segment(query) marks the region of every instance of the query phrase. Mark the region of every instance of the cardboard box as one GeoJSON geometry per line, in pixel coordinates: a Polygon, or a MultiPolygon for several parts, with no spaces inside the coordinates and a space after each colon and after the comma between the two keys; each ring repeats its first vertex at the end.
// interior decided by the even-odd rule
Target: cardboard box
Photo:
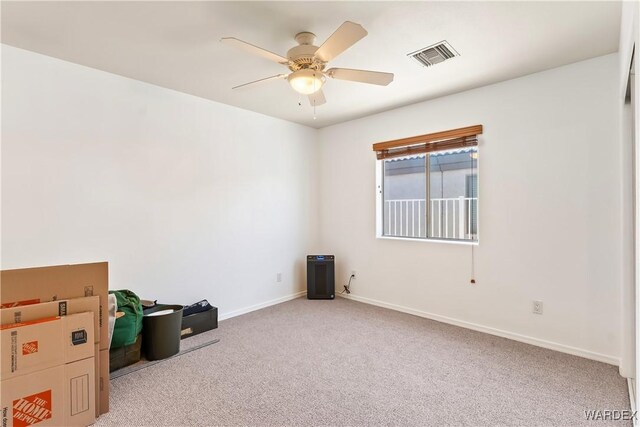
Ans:
{"type": "Polygon", "coordinates": [[[94,376],[95,380],[94,382],[95,404],[95,417],[98,418],[100,414],[100,369],[99,344],[95,344],[94,349],[94,376]]]}
{"type": "Polygon", "coordinates": [[[100,305],[98,296],[87,297],[61,300],[49,302],[15,306],[11,308],[6,308],[0,309],[0,325],[4,325],[23,322],[50,317],[61,316],[85,312],[92,312],[94,316],[94,343],[100,344],[100,305]]]}
{"type": "Polygon", "coordinates": [[[0,362],[2,425],[20,427],[36,424],[44,426],[86,426],[95,422],[96,410],[95,365],[94,312],[84,312],[65,316],[59,316],[20,322],[0,326],[1,360],[0,362]]]}
{"type": "Polygon", "coordinates": [[[93,312],[94,320],[94,351],[95,371],[94,375],[95,381],[95,417],[99,416],[100,404],[100,391],[99,387],[100,369],[100,357],[99,359],[100,344],[98,340],[100,339],[99,328],[99,296],[92,296],[67,300],[63,300],[50,302],[16,306],[12,308],[8,308],[0,309],[0,325],[6,325],[12,323],[17,323],[61,315],[74,314],[88,311],[93,312]]]}
{"type": "Polygon", "coordinates": [[[4,270],[0,272],[0,300],[1,308],[8,308],[23,305],[92,296],[97,295],[100,299],[99,323],[100,329],[100,350],[109,349],[108,328],[108,299],[108,262],[70,265],[10,270],[4,270]]]}
{"type": "Polygon", "coordinates": [[[210,310],[182,317],[181,334],[181,339],[187,338],[218,327],[217,307],[212,307],[212,309],[210,310]]]}
{"type": "Polygon", "coordinates": [[[53,317],[0,326],[1,359],[0,364],[0,377],[2,381],[68,363],[94,356],[93,319],[93,313],[85,312],[62,317],[53,317]]]}
{"type": "Polygon", "coordinates": [[[100,414],[103,414],[109,412],[109,387],[110,383],[109,370],[109,349],[105,350],[101,350],[99,356],[100,362],[100,376],[99,380],[100,394],[100,414]]]}
{"type": "Polygon", "coordinates": [[[32,425],[43,426],[87,426],[95,423],[95,395],[94,356],[85,359],[52,367],[2,381],[0,385],[1,394],[0,403],[2,410],[2,427],[23,427],[32,425]]]}
{"type": "Polygon", "coordinates": [[[108,401],[109,397],[108,318],[108,262],[95,263],[9,270],[0,271],[0,305],[7,307],[28,303],[36,303],[91,296],[95,295],[99,296],[100,302],[99,318],[100,334],[99,346],[101,355],[99,363],[100,375],[99,381],[100,397],[100,415],[108,412],[109,405],[108,401]],[[103,351],[107,353],[106,357],[102,356],[103,351]]]}

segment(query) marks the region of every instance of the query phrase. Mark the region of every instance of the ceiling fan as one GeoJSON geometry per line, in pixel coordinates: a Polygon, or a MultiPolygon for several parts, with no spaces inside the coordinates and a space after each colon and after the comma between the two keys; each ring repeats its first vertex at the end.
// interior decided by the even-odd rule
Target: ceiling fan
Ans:
{"type": "Polygon", "coordinates": [[[386,86],[393,81],[394,75],[390,73],[342,68],[332,68],[325,70],[326,64],[346,50],[369,33],[360,25],[346,20],[320,47],[314,46],[316,35],[309,32],[299,32],[294,39],[300,44],[287,51],[287,58],[233,37],[227,37],[220,39],[224,43],[288,67],[291,73],[287,74],[280,74],[232,87],[235,89],[258,83],[286,78],[294,90],[304,95],[308,95],[312,106],[322,105],[327,101],[321,89],[327,77],[338,79],[386,86]]]}

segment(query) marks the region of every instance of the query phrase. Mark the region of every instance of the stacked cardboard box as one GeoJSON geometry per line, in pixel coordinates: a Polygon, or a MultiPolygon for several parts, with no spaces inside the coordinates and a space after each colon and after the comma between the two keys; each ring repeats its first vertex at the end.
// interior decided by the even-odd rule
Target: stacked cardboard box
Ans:
{"type": "Polygon", "coordinates": [[[0,342],[2,346],[2,360],[0,364],[0,375],[2,379],[0,383],[2,416],[2,426],[22,427],[37,424],[44,426],[87,426],[95,422],[95,357],[93,312],[85,312],[62,317],[56,316],[0,326],[0,342]]]}
{"type": "Polygon", "coordinates": [[[94,350],[95,393],[95,416],[109,412],[109,363],[108,314],[108,262],[10,270],[0,271],[0,299],[2,318],[2,323],[31,319],[90,311],[97,323],[95,336],[92,330],[94,350]]]}
{"type": "Polygon", "coordinates": [[[95,383],[95,417],[99,416],[100,398],[100,389],[99,385],[100,371],[100,361],[99,357],[100,347],[100,323],[99,319],[100,307],[98,295],[91,297],[87,297],[41,303],[36,303],[25,305],[14,305],[13,307],[0,309],[0,325],[8,325],[15,323],[27,322],[45,318],[68,315],[85,312],[90,312],[94,319],[94,327],[92,344],[94,345],[94,353],[96,357],[94,364],[95,371],[94,375],[97,380],[95,383]]]}

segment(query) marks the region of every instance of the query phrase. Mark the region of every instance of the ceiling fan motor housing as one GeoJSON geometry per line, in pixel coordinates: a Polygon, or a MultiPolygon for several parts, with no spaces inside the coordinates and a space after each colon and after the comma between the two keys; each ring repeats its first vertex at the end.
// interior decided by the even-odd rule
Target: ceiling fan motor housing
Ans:
{"type": "Polygon", "coordinates": [[[313,57],[318,48],[318,46],[313,45],[316,38],[315,34],[308,32],[301,32],[296,35],[295,40],[300,44],[294,47],[287,52],[287,57],[290,61],[289,68],[293,71],[297,71],[303,69],[310,69],[318,71],[322,71],[324,69],[325,63],[313,57]]]}

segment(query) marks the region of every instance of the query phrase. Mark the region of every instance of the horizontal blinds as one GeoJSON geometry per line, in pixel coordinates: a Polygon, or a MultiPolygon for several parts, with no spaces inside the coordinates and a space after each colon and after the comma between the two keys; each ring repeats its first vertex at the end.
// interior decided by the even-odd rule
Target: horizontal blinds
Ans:
{"type": "Polygon", "coordinates": [[[437,151],[441,151],[457,149],[468,147],[477,146],[477,139],[474,135],[473,137],[456,138],[456,139],[434,142],[408,146],[385,150],[381,150],[376,152],[378,160],[397,157],[401,157],[427,153],[437,151]]]}
{"type": "Polygon", "coordinates": [[[373,144],[373,148],[379,160],[383,159],[408,156],[427,153],[437,151],[451,150],[477,146],[478,142],[477,135],[482,134],[482,125],[477,125],[464,128],[456,129],[397,140],[389,141],[373,144]]]}

